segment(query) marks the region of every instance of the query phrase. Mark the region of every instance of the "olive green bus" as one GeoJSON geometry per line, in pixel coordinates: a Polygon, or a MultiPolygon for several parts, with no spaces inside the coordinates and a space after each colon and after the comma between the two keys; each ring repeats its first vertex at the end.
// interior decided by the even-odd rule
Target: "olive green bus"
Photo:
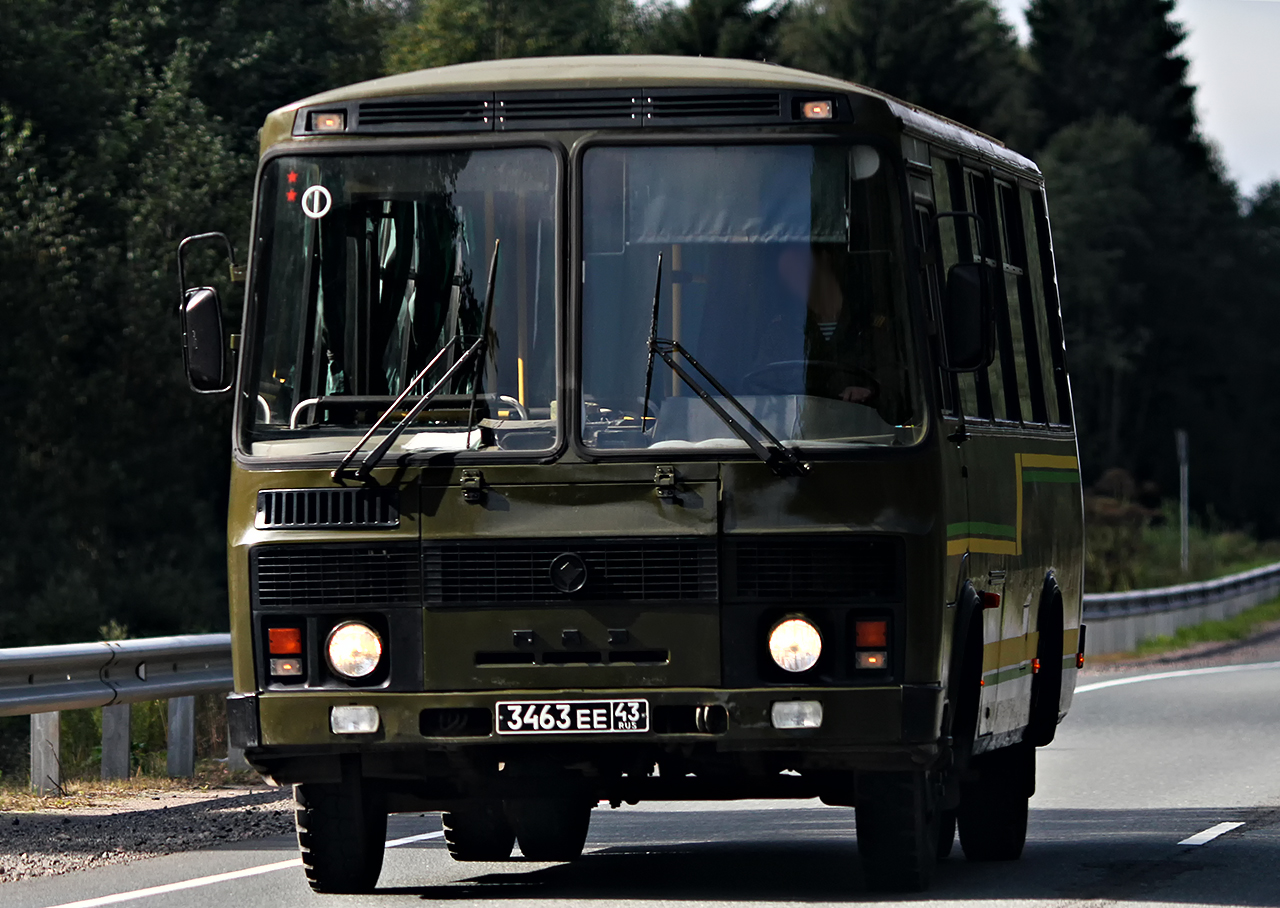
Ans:
{"type": "Polygon", "coordinates": [[[196,238],[180,248],[184,358],[195,391],[236,395],[228,540],[235,691],[228,706],[232,740],[268,779],[295,786],[300,847],[310,886],[324,892],[369,891],[379,878],[388,812],[439,811],[453,858],[572,860],[582,853],[592,810],[645,800],[795,798],[854,808],[863,876],[871,889],[923,889],[957,833],[968,860],[1016,859],[1023,847],[1036,755],[1067,711],[1083,656],[1081,490],[1043,180],[1035,164],[982,134],[858,85],[776,66],[742,61],[635,56],[526,59],[467,64],[383,78],[315,95],[269,114],[261,138],[242,328],[228,337],[216,288],[185,285],[196,238]]]}

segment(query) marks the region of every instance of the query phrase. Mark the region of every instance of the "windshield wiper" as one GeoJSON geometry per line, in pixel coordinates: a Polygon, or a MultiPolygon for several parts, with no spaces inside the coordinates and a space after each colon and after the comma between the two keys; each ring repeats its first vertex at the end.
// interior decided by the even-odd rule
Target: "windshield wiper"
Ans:
{"type": "MultiPolygon", "coordinates": [[[[495,240],[486,287],[481,336],[452,364],[441,378],[422,396],[379,444],[366,457],[354,472],[348,470],[349,465],[374,434],[380,429],[410,393],[432,370],[461,337],[459,333],[450,338],[378,418],[356,445],[345,455],[333,474],[334,481],[352,478],[367,482],[371,479],[371,473],[405,429],[440,392],[450,380],[463,366],[474,358],[482,370],[485,361],[494,295],[496,272],[500,240],[495,240]]],[[[467,429],[469,440],[474,414],[476,392],[482,373],[477,372],[474,378],[467,429]]]]}
{"type": "Polygon", "coordinates": [[[662,265],[662,254],[659,252],[650,331],[648,342],[648,355],[642,416],[642,432],[646,431],[645,422],[651,390],[654,356],[661,358],[684,383],[711,409],[713,413],[767,465],[779,476],[802,475],[810,472],[810,465],[797,457],[795,453],[775,436],[691,354],[677,340],[657,338],[662,265]],[[756,432],[764,439],[764,443],[738,422],[699,382],[694,376],[675,360],[676,353],[682,356],[704,380],[742,415],[756,432]]]}

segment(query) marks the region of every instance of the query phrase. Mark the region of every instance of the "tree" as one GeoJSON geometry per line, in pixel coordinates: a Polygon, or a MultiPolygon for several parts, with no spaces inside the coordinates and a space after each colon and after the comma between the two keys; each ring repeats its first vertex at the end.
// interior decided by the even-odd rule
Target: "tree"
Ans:
{"type": "Polygon", "coordinates": [[[392,73],[451,64],[512,57],[614,53],[618,48],[618,24],[630,6],[623,0],[424,0],[416,18],[398,27],[389,38],[388,68],[392,73]]]}
{"type": "Polygon", "coordinates": [[[1207,149],[1199,136],[1194,104],[1195,88],[1187,83],[1188,60],[1178,52],[1186,34],[1182,26],[1170,19],[1176,0],[1032,0],[1027,13],[1031,34],[1030,53],[1035,63],[1031,85],[1032,102],[1042,117],[1042,137],[1047,138],[1068,125],[1098,116],[1125,117],[1149,129],[1153,140],[1176,149],[1193,165],[1202,169],[1208,165],[1207,149]]]}
{"type": "Polygon", "coordinates": [[[979,129],[1027,150],[1036,131],[1028,116],[1025,88],[1026,66],[1012,28],[989,0],[804,0],[796,6],[781,29],[779,61],[867,85],[979,129]]]}
{"type": "Polygon", "coordinates": [[[639,34],[633,45],[635,52],[763,60],[775,57],[778,30],[788,8],[787,2],[776,2],[762,9],[756,9],[751,0],[689,0],[686,6],[678,6],[669,2],[654,6],[646,15],[639,34]]]}

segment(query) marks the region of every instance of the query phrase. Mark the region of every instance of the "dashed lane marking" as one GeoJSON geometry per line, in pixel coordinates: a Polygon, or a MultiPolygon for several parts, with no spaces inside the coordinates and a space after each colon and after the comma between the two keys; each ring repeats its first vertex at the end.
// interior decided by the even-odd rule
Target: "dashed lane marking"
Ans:
{"type": "Polygon", "coordinates": [[[1222,822],[1179,842],[1178,845],[1195,846],[1201,846],[1213,840],[1227,832],[1245,825],[1243,822],[1222,822]]]}

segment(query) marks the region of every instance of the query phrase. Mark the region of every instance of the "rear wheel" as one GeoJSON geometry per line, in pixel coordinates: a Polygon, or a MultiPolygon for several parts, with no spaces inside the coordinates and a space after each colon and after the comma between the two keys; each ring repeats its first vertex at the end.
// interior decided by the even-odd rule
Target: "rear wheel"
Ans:
{"type": "Polygon", "coordinates": [[[877,891],[923,891],[930,885],[939,847],[940,812],[932,777],[924,772],[903,772],[899,773],[867,773],[859,776],[855,815],[858,848],[864,875],[870,888],[877,891]]]}
{"type": "Polygon", "coordinates": [[[1026,836],[1029,798],[1034,792],[1035,749],[1024,743],[975,757],[971,765],[976,778],[962,783],[960,804],[957,816],[960,841],[966,858],[971,861],[1005,861],[1018,859],[1022,853],[1026,836]]]}
{"type": "Polygon", "coordinates": [[[459,862],[488,861],[502,861],[510,858],[515,842],[515,833],[507,819],[500,801],[475,801],[442,814],[442,823],[445,841],[451,857],[459,862]]]}
{"type": "Polygon", "coordinates": [[[301,857],[308,883],[314,891],[324,893],[360,893],[372,891],[380,874],[384,856],[387,816],[384,800],[378,790],[361,779],[357,771],[349,773],[344,766],[343,780],[336,784],[302,784],[294,786],[297,835],[301,857]]]}
{"type": "Polygon", "coordinates": [[[506,801],[506,814],[524,856],[532,860],[563,862],[573,861],[581,855],[589,828],[592,803],[583,799],[566,797],[550,799],[522,799],[506,801]]]}

